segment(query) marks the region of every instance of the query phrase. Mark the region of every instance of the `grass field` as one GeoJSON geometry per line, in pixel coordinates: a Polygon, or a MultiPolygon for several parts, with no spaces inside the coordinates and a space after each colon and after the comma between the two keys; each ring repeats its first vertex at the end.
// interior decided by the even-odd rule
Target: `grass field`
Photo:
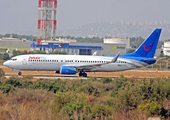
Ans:
{"type": "Polygon", "coordinates": [[[32,76],[24,76],[20,77],[0,78],[0,120],[31,120],[73,120],[147,120],[148,117],[153,116],[157,116],[162,118],[162,120],[169,120],[170,116],[170,79],[168,78],[141,79],[140,80],[133,78],[128,78],[121,76],[115,79],[106,78],[96,79],[97,78],[80,79],[74,78],[73,80],[67,79],[55,79],[51,80],[45,79],[33,79],[32,76]]]}
{"type": "MultiPolygon", "coordinates": [[[[109,72],[105,73],[101,72],[95,73],[88,73],[88,76],[92,76],[91,78],[83,79],[74,77],[73,79],[60,79],[56,77],[56,79],[52,79],[44,78],[35,79],[32,75],[57,75],[61,76],[60,74],[56,74],[52,71],[43,71],[39,72],[35,71],[22,71],[24,76],[18,77],[14,76],[9,78],[1,77],[0,80],[0,120],[7,120],[5,119],[14,120],[31,120],[29,119],[38,120],[105,120],[145,120],[149,117],[153,116],[157,116],[165,120],[169,120],[170,116],[170,72],[160,71],[150,71],[132,70],[134,71],[114,72],[109,72]],[[103,76],[103,78],[97,79],[98,76],[103,76]],[[114,79],[108,77],[119,77],[114,79]],[[139,77],[143,79],[135,79],[139,77]]],[[[0,68],[4,70],[6,74],[17,74],[17,73],[6,67],[0,64],[0,68]]],[[[77,74],[73,76],[79,76],[77,74]]]]}

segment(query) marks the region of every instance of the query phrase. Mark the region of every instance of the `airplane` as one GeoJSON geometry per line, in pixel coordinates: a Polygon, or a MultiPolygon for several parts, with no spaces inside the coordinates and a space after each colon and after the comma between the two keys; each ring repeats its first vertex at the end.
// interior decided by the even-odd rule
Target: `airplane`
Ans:
{"type": "Polygon", "coordinates": [[[156,63],[156,58],[154,58],[154,56],[157,46],[161,32],[161,29],[155,29],[147,39],[141,44],[139,48],[135,51],[134,52],[119,56],[120,52],[115,56],[95,56],[75,55],[60,55],[40,54],[32,54],[22,55],[16,56],[7,61],[3,63],[3,65],[12,69],[15,71],[18,71],[18,75],[21,75],[21,70],[40,71],[55,71],[55,73],[66,74],[72,75],[73,74],[79,73],[80,78],[81,77],[87,77],[87,73],[85,72],[111,72],[128,70],[138,68],[152,64],[156,63]]]}

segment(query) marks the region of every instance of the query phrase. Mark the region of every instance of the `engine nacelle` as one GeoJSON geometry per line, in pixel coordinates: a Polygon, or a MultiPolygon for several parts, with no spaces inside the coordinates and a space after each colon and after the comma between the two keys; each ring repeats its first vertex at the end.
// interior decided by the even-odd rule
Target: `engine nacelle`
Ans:
{"type": "Polygon", "coordinates": [[[61,66],[60,69],[60,74],[76,74],[77,72],[76,67],[68,66],[61,66]]]}
{"type": "Polygon", "coordinates": [[[55,74],[56,72],[56,74],[61,72],[59,71],[54,71],[55,74]]]}

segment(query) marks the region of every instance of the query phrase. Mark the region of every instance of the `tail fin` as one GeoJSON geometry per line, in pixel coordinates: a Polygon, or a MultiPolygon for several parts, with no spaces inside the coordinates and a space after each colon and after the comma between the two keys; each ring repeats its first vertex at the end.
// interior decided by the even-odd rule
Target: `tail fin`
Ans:
{"type": "Polygon", "coordinates": [[[142,57],[153,58],[154,57],[157,46],[159,39],[161,31],[161,29],[155,29],[151,34],[141,45],[134,53],[135,53],[142,57]]]}

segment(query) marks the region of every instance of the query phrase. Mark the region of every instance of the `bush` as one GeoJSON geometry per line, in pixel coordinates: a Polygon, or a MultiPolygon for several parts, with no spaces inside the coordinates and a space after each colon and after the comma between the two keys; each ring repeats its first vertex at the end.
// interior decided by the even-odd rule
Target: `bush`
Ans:
{"type": "Polygon", "coordinates": [[[61,111],[64,113],[65,112],[70,116],[72,116],[74,111],[78,111],[78,115],[79,113],[79,111],[91,111],[90,108],[91,106],[86,103],[88,102],[77,102],[73,101],[69,103],[64,106],[61,111]]]}
{"type": "Polygon", "coordinates": [[[102,116],[106,116],[107,118],[108,115],[112,115],[113,111],[111,107],[104,105],[96,105],[92,108],[91,117],[94,118],[98,117],[101,118],[102,116]]]}
{"type": "Polygon", "coordinates": [[[102,79],[101,77],[101,81],[105,84],[113,82],[112,81],[112,79],[110,78],[105,77],[107,78],[105,78],[104,76],[102,79]]]}
{"type": "Polygon", "coordinates": [[[60,92],[59,92],[54,95],[54,100],[52,104],[52,106],[53,112],[58,113],[63,107],[68,105],[68,104],[76,102],[77,103],[87,103],[87,98],[85,94],[84,93],[80,93],[76,94],[77,93],[69,91],[64,93],[60,92]]]}
{"type": "Polygon", "coordinates": [[[21,82],[17,80],[13,79],[9,79],[3,82],[4,87],[6,85],[10,85],[14,87],[18,87],[22,86],[21,82]]]}
{"type": "Polygon", "coordinates": [[[52,99],[53,94],[48,92],[46,91],[48,90],[32,90],[20,89],[16,89],[10,96],[12,99],[13,100],[8,103],[15,104],[29,103],[29,102],[38,104],[39,103],[43,101],[47,101],[51,99],[52,99]]]}
{"type": "Polygon", "coordinates": [[[8,93],[14,91],[16,89],[11,85],[2,85],[4,86],[0,86],[2,87],[0,88],[3,93],[8,93]]]}
{"type": "Polygon", "coordinates": [[[114,89],[113,89],[110,95],[112,97],[116,97],[118,94],[118,90],[120,89],[116,88],[114,89]]]}
{"type": "Polygon", "coordinates": [[[117,94],[118,103],[116,103],[118,109],[123,109],[129,111],[127,110],[131,110],[137,108],[138,104],[140,104],[142,97],[141,99],[140,90],[139,92],[138,87],[135,86],[134,88],[132,85],[133,84],[127,84],[124,88],[124,89],[119,91],[118,96],[117,94]]]}
{"type": "Polygon", "coordinates": [[[8,53],[4,53],[3,56],[3,60],[9,60],[9,58],[10,58],[8,53]]]}
{"type": "Polygon", "coordinates": [[[33,83],[32,81],[26,81],[28,80],[22,82],[22,88],[31,88],[29,87],[34,84],[33,83]]]}
{"type": "Polygon", "coordinates": [[[0,78],[6,75],[5,74],[5,73],[1,67],[0,69],[0,78]]]}
{"type": "Polygon", "coordinates": [[[160,115],[161,111],[162,108],[160,104],[159,105],[157,101],[150,101],[152,102],[145,100],[145,101],[141,101],[143,102],[138,106],[138,110],[143,111],[149,112],[148,113],[148,114],[153,116],[154,115],[160,115]]]}

